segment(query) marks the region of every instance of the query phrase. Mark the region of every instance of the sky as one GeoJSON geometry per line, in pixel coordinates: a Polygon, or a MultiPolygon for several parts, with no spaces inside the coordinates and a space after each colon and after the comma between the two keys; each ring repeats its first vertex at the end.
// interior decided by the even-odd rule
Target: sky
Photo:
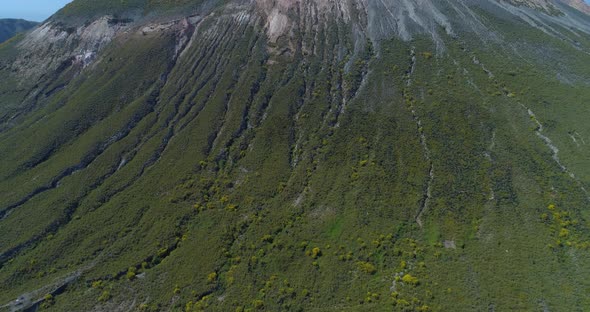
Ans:
{"type": "Polygon", "coordinates": [[[72,0],[0,0],[0,18],[20,18],[28,20],[40,22],[46,19],[72,0]]]}

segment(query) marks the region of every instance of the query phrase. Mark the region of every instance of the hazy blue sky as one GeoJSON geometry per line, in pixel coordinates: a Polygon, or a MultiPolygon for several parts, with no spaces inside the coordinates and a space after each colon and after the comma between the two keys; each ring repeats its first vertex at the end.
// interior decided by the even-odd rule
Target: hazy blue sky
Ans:
{"type": "Polygon", "coordinates": [[[0,0],[0,18],[21,18],[34,21],[43,21],[72,0],[0,0]]]}

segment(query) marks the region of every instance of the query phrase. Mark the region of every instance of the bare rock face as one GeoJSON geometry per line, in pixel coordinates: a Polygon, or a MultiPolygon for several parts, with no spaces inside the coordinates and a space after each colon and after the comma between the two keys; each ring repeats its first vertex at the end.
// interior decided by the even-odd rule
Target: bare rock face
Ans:
{"type": "Polygon", "coordinates": [[[131,22],[122,22],[110,16],[103,16],[86,25],[80,26],[74,29],[70,28],[64,29],[60,24],[50,20],[32,31],[18,44],[20,54],[12,64],[12,72],[17,74],[17,80],[24,83],[38,79],[46,73],[72,66],[82,69],[97,61],[101,51],[115,39],[126,33],[133,33],[137,35],[145,35],[156,32],[176,31],[178,41],[177,45],[176,58],[182,49],[189,41],[195,28],[202,18],[198,15],[173,20],[162,23],[151,23],[135,24],[131,22]]]}
{"type": "Polygon", "coordinates": [[[590,6],[583,0],[559,0],[555,1],[545,0],[505,0],[512,3],[516,5],[522,5],[541,10],[548,12],[557,12],[559,11],[555,4],[558,3],[564,3],[578,10],[587,14],[590,14],[590,6]]]}
{"type": "MultiPolygon", "coordinates": [[[[397,37],[405,41],[410,40],[419,34],[427,35],[433,39],[439,51],[445,50],[442,36],[457,37],[459,30],[477,33],[483,41],[497,41],[496,33],[473,11],[479,6],[492,7],[501,14],[520,18],[531,25],[555,36],[559,36],[559,31],[550,25],[557,24],[566,27],[575,27],[582,30],[590,30],[584,23],[561,11],[557,2],[550,0],[449,0],[444,1],[422,0],[362,0],[340,1],[314,0],[254,0],[256,9],[263,20],[270,44],[275,44],[282,38],[291,38],[297,33],[316,31],[327,23],[343,23],[351,27],[356,41],[370,39],[375,43],[382,39],[397,37]]],[[[590,12],[590,7],[581,0],[568,0],[564,2],[580,10],[590,12]]]]}
{"type": "MultiPolygon", "coordinates": [[[[379,0],[375,1],[363,0],[341,1],[315,0],[255,0],[256,9],[264,20],[264,24],[270,44],[275,44],[282,38],[289,40],[296,34],[313,33],[339,24],[348,26],[352,32],[355,50],[360,50],[368,38],[375,43],[383,39],[394,37],[398,37],[404,40],[411,40],[415,34],[429,34],[441,49],[443,45],[439,30],[443,28],[443,32],[450,36],[456,36],[448,17],[441,10],[436,1],[426,0],[379,0]]],[[[302,48],[311,52],[312,47],[306,47],[305,41],[302,48]]]]}
{"type": "MultiPolygon", "coordinates": [[[[339,23],[351,28],[356,46],[369,39],[374,42],[394,36],[406,41],[418,34],[426,34],[436,42],[439,51],[445,50],[441,35],[457,36],[457,29],[467,29],[478,34],[484,41],[496,39],[494,33],[473,13],[473,8],[482,3],[499,7],[508,14],[518,16],[536,27],[544,28],[545,32],[553,32],[548,25],[538,18],[522,11],[532,9],[549,14],[550,22],[590,30],[568,17],[560,19],[550,13],[560,12],[552,0],[460,0],[435,1],[431,0],[297,0],[254,0],[226,4],[227,8],[236,5],[241,12],[252,12],[243,8],[250,6],[255,13],[247,16],[248,21],[254,24],[261,20],[266,30],[269,44],[277,44],[282,37],[287,41],[279,46],[295,49],[293,39],[296,34],[311,34],[339,23]]],[[[12,66],[20,77],[38,77],[43,73],[57,68],[65,62],[71,62],[86,67],[95,60],[97,54],[119,34],[131,29],[135,25],[109,16],[103,16],[90,23],[74,28],[66,28],[52,20],[41,25],[30,33],[19,45],[22,53],[12,66]]],[[[170,28],[177,25],[178,19],[159,24],[143,24],[141,30],[146,33],[170,28]]],[[[586,5],[583,0],[559,0],[586,13],[590,13],[590,6],[586,5]]],[[[313,47],[303,42],[302,50],[313,53],[313,47]]],[[[183,45],[190,39],[185,37],[183,45]]],[[[188,24],[197,24],[196,20],[188,24]]],[[[279,54],[285,51],[274,51],[279,54]]]]}
{"type": "Polygon", "coordinates": [[[372,38],[379,39],[390,37],[392,34],[404,40],[410,40],[415,34],[422,33],[429,34],[439,46],[441,43],[439,29],[443,29],[446,34],[452,36],[454,35],[453,28],[447,16],[441,10],[438,6],[436,1],[424,0],[402,0],[398,1],[384,0],[377,1],[366,1],[368,20],[368,26],[372,38]]]}
{"type": "Polygon", "coordinates": [[[555,7],[551,1],[547,0],[504,0],[506,1],[516,5],[520,5],[542,10],[546,11],[550,11],[555,10],[555,7]]]}
{"type": "Polygon", "coordinates": [[[560,0],[563,2],[579,10],[580,11],[590,15],[590,5],[589,5],[583,0],[560,0]]]}
{"type": "Polygon", "coordinates": [[[80,64],[84,67],[90,64],[95,58],[96,54],[112,41],[115,36],[128,28],[128,24],[117,23],[109,16],[104,16],[87,25],[81,26],[75,29],[65,29],[51,21],[45,23],[34,30],[19,44],[19,48],[22,53],[13,64],[18,76],[27,80],[36,78],[49,71],[54,70],[64,63],[80,64]]]}
{"type": "MultiPolygon", "coordinates": [[[[474,12],[477,6],[491,6],[508,16],[515,16],[553,36],[560,36],[560,30],[550,25],[560,25],[564,28],[572,27],[590,33],[590,25],[578,17],[551,13],[560,12],[552,0],[447,0],[443,1],[423,0],[253,0],[231,2],[225,5],[225,9],[215,14],[238,19],[243,22],[264,27],[271,55],[288,55],[300,48],[305,55],[315,53],[315,42],[297,39],[303,37],[314,38],[319,31],[334,28],[346,28],[345,32],[351,34],[351,48],[357,55],[368,41],[378,45],[380,40],[396,37],[406,41],[413,39],[417,35],[425,35],[432,38],[439,53],[445,50],[444,36],[457,37],[464,31],[475,33],[484,42],[503,40],[474,12]]],[[[181,52],[183,46],[188,45],[195,27],[206,14],[160,21],[156,24],[141,20],[134,22],[116,19],[112,16],[103,16],[89,23],[68,29],[54,20],[50,20],[29,33],[18,45],[20,52],[13,63],[7,65],[17,80],[23,83],[36,80],[45,73],[73,65],[84,68],[96,61],[100,51],[122,33],[138,31],[145,34],[177,27],[179,39],[176,56],[181,52]]],[[[590,7],[581,0],[561,0],[565,3],[584,12],[590,12],[590,7]]]]}
{"type": "Polygon", "coordinates": [[[297,24],[303,23],[308,24],[320,21],[322,16],[331,15],[347,22],[350,20],[350,12],[352,8],[359,4],[355,1],[340,1],[318,0],[256,0],[256,6],[259,11],[266,19],[266,26],[268,35],[271,42],[276,42],[280,36],[289,34],[297,24]]]}

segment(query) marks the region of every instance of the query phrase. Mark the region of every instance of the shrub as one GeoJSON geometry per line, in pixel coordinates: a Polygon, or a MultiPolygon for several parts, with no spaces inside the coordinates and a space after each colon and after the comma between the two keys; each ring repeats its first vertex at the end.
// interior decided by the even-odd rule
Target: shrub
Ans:
{"type": "Polygon", "coordinates": [[[367,295],[365,299],[365,302],[369,303],[373,301],[379,300],[380,299],[380,295],[377,293],[367,292],[367,295]]]}
{"type": "Polygon", "coordinates": [[[311,257],[315,259],[322,255],[321,249],[318,247],[314,247],[316,248],[313,248],[311,253],[311,257]]]}
{"type": "Polygon", "coordinates": [[[407,300],[403,299],[397,299],[395,302],[396,305],[404,307],[405,306],[409,306],[410,304],[407,300]]]}
{"type": "Polygon", "coordinates": [[[252,256],[250,259],[250,265],[252,265],[252,266],[257,264],[258,260],[259,259],[255,256],[252,256]]]}
{"type": "Polygon", "coordinates": [[[360,261],[356,264],[358,264],[359,270],[360,270],[365,273],[370,274],[375,274],[377,270],[376,269],[374,265],[368,262],[360,261]]]}
{"type": "Polygon", "coordinates": [[[409,274],[407,274],[402,277],[402,281],[407,284],[415,286],[419,284],[419,280],[415,277],[409,274]]]}
{"type": "Polygon", "coordinates": [[[217,279],[217,273],[215,272],[211,272],[213,273],[208,274],[207,278],[208,282],[210,282],[211,283],[216,281],[217,279]]]}
{"type": "Polygon", "coordinates": [[[157,256],[161,258],[167,256],[168,252],[168,249],[166,248],[162,248],[158,250],[157,255],[157,256]]]}
{"type": "Polygon", "coordinates": [[[98,289],[102,289],[104,286],[104,281],[100,280],[96,280],[98,281],[93,281],[91,285],[92,288],[98,289]]]}
{"type": "Polygon", "coordinates": [[[433,57],[433,53],[431,52],[422,52],[422,56],[426,59],[431,59],[433,57]]]}
{"type": "Polygon", "coordinates": [[[261,239],[261,241],[269,243],[272,243],[273,241],[274,240],[272,235],[268,234],[264,235],[261,239]]]}
{"type": "Polygon", "coordinates": [[[569,230],[568,230],[564,228],[562,228],[559,233],[559,237],[564,238],[569,236],[569,230]]]}
{"type": "Polygon", "coordinates": [[[108,301],[111,297],[109,291],[105,290],[104,290],[98,298],[99,303],[100,302],[104,302],[108,301]]]}
{"type": "Polygon", "coordinates": [[[55,303],[54,298],[51,294],[46,294],[43,298],[43,303],[42,301],[41,307],[45,309],[50,307],[55,303]]]}
{"type": "Polygon", "coordinates": [[[260,309],[264,308],[264,302],[261,300],[254,300],[252,304],[256,309],[260,309]]]}
{"type": "Polygon", "coordinates": [[[206,311],[209,306],[209,303],[211,296],[209,295],[202,297],[199,301],[192,303],[194,302],[190,301],[186,304],[185,309],[187,312],[192,311],[206,311]]]}
{"type": "Polygon", "coordinates": [[[303,297],[307,297],[309,295],[309,291],[307,289],[303,289],[301,293],[302,298],[303,297]]]}
{"type": "Polygon", "coordinates": [[[127,272],[126,275],[126,276],[128,280],[132,280],[135,279],[136,275],[136,268],[134,267],[129,267],[127,272]]]}
{"type": "Polygon", "coordinates": [[[136,273],[129,271],[126,274],[126,278],[129,280],[134,280],[136,277],[136,273]]]}

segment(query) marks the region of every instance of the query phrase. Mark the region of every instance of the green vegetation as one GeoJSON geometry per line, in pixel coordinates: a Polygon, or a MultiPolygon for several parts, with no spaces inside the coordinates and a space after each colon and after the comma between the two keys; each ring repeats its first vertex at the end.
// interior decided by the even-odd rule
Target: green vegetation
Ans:
{"type": "Polygon", "coordinates": [[[55,304],[54,298],[51,294],[47,294],[43,297],[43,301],[41,305],[41,308],[46,309],[50,308],[51,306],[55,304]]]}
{"type": "Polygon", "coordinates": [[[377,270],[376,269],[374,265],[368,262],[361,261],[357,263],[361,271],[368,274],[375,274],[377,270]]]}
{"type": "Polygon", "coordinates": [[[97,300],[100,302],[104,302],[108,301],[111,297],[110,292],[106,290],[104,290],[100,295],[97,300]]]}
{"type": "Polygon", "coordinates": [[[2,43],[9,39],[13,37],[18,33],[29,30],[30,29],[37,25],[37,23],[24,20],[16,19],[0,19],[0,43],[2,43]]]}
{"type": "Polygon", "coordinates": [[[417,278],[409,274],[407,274],[403,276],[401,280],[405,283],[411,285],[415,286],[418,285],[419,282],[417,278]]]}
{"type": "MultiPolygon", "coordinates": [[[[181,57],[177,57],[178,30],[170,29],[155,33],[127,32],[100,52],[99,61],[67,78],[66,86],[28,106],[13,105],[30,90],[14,90],[14,82],[0,78],[0,258],[0,305],[41,287],[60,288],[41,303],[49,311],[84,311],[122,307],[142,311],[327,311],[415,311],[530,310],[573,311],[590,307],[587,294],[590,239],[588,193],[590,179],[589,148],[582,140],[590,136],[584,104],[590,97],[586,79],[590,66],[583,51],[531,27],[519,25],[481,9],[472,10],[513,44],[523,44],[516,58],[510,44],[484,43],[473,33],[460,33],[457,39],[440,32],[440,43],[428,35],[415,34],[412,40],[383,39],[373,43],[333,16],[310,33],[300,28],[274,45],[267,42],[260,26],[237,21],[234,7],[206,17],[181,57]],[[542,45],[559,64],[530,56],[542,45]],[[541,134],[547,136],[559,149],[559,164],[541,134]],[[569,79],[571,83],[561,83],[555,74],[556,67],[569,79]]],[[[118,19],[169,18],[184,9],[200,7],[202,1],[77,1],[59,13],[56,19],[92,19],[97,12],[116,14],[118,19]]],[[[19,38],[0,46],[0,64],[7,64],[16,54],[19,38]]],[[[572,35],[582,48],[590,48],[590,36],[572,35]]],[[[49,80],[66,80],[56,73],[47,73],[49,80]]],[[[7,74],[10,67],[2,65],[0,74],[7,74]]]]}
{"type": "Polygon", "coordinates": [[[168,0],[105,0],[101,1],[85,0],[72,1],[51,18],[61,23],[68,26],[87,22],[92,19],[106,15],[110,15],[115,17],[113,22],[117,22],[126,23],[142,17],[157,14],[178,14],[181,12],[188,12],[193,11],[197,12],[205,1],[201,0],[176,0],[172,1],[168,0]]]}

